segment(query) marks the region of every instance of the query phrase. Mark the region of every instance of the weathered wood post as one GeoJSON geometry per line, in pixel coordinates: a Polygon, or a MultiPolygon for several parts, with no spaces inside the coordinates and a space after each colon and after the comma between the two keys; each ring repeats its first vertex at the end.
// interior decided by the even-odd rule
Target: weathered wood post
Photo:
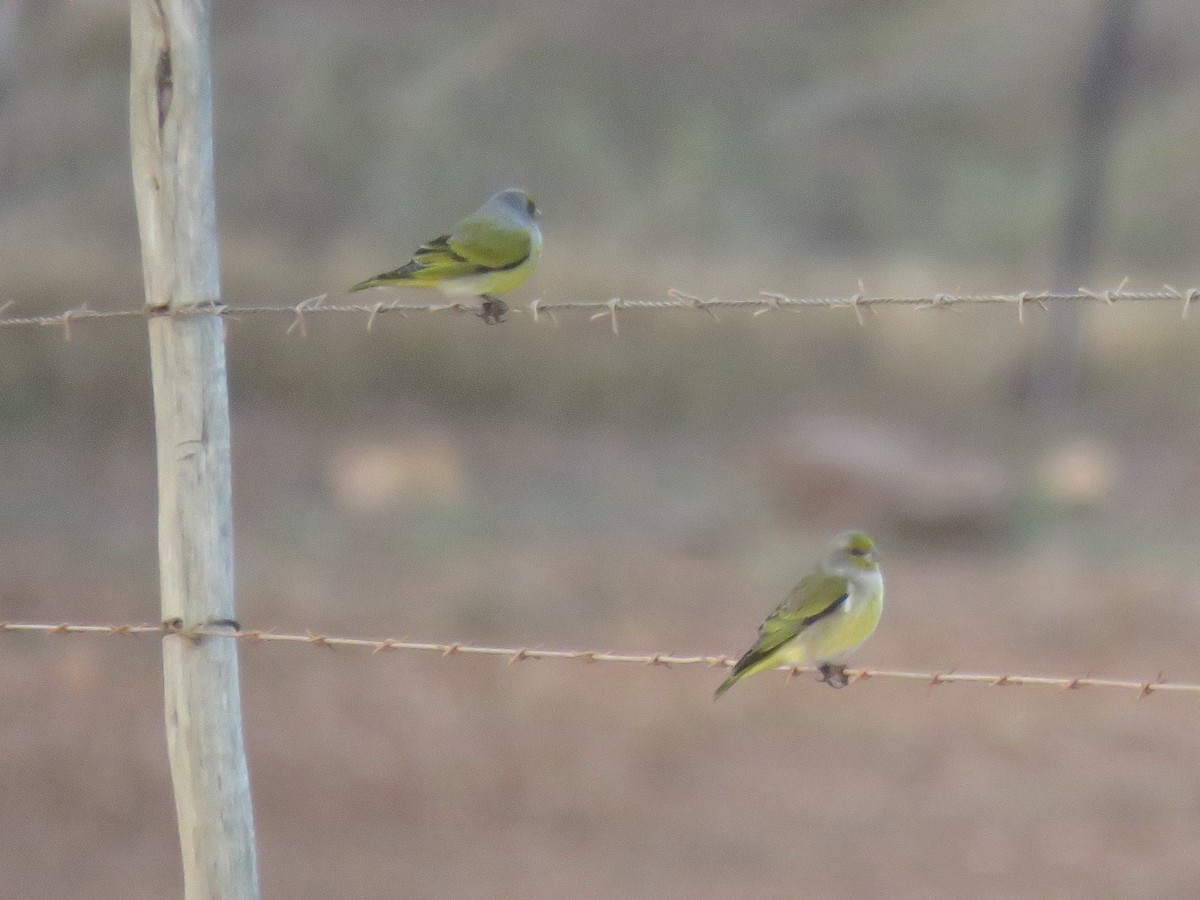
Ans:
{"type": "Polygon", "coordinates": [[[213,174],[212,91],[209,37],[212,0],[131,0],[131,69],[130,114],[133,175],[141,241],[147,306],[185,314],[154,316],[149,322],[158,465],[161,605],[163,621],[178,620],[183,633],[166,635],[163,645],[166,726],[182,853],[185,895],[188,900],[254,900],[259,894],[251,800],[242,733],[236,641],[222,637],[186,637],[190,629],[234,620],[230,444],[223,319],[201,308],[220,299],[213,174]]]}

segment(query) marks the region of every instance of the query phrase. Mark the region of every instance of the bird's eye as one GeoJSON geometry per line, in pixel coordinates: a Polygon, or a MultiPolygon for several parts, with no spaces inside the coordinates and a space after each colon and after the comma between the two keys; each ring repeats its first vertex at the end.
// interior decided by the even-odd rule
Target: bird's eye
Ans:
{"type": "Polygon", "coordinates": [[[538,210],[535,201],[531,196],[527,201],[527,214],[532,216],[537,214],[538,210]]]}

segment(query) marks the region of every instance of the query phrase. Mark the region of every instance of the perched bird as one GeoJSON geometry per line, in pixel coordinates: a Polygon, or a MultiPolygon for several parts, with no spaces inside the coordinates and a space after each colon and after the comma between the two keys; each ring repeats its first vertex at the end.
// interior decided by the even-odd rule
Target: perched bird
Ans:
{"type": "Polygon", "coordinates": [[[404,266],[355,284],[350,290],[357,291],[373,287],[394,285],[435,288],[450,296],[479,296],[482,302],[481,318],[493,323],[502,321],[508,306],[496,296],[516,289],[524,283],[536,265],[541,254],[542,234],[535,220],[541,215],[533,199],[522,190],[508,189],[493,196],[477,210],[455,225],[453,231],[423,244],[404,266]]]}
{"type": "Polygon", "coordinates": [[[719,697],[742,677],[782,665],[818,665],[826,683],[833,687],[844,687],[848,682],[842,661],[871,635],[880,620],[883,597],[883,583],[873,540],[863,532],[847,531],[833,540],[822,559],[785,598],[760,627],[757,641],[738,661],[727,679],[716,690],[715,697],[719,697]]]}

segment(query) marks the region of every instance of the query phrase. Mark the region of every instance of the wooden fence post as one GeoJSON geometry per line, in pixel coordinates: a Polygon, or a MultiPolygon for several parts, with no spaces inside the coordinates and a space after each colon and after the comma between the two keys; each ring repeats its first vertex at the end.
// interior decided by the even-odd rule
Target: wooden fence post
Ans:
{"type": "Polygon", "coordinates": [[[186,900],[254,900],[259,894],[251,801],[242,732],[236,641],[184,636],[193,628],[234,620],[230,440],[223,319],[197,307],[220,299],[213,178],[210,42],[211,0],[131,0],[131,148],[147,305],[186,314],[154,316],[149,323],[158,464],[161,605],[163,619],[180,621],[182,633],[165,636],[163,646],[166,729],[178,819],[186,900]]]}

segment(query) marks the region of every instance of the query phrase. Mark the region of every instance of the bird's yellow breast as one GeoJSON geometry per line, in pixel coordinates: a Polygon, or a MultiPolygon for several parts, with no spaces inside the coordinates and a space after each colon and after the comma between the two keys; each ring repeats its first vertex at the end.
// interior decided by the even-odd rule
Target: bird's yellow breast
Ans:
{"type": "Polygon", "coordinates": [[[875,572],[876,578],[864,578],[851,583],[849,594],[839,611],[816,622],[803,631],[786,651],[791,651],[800,657],[798,661],[793,659],[779,660],[786,663],[820,665],[831,662],[838,662],[851,653],[873,633],[881,617],[883,594],[882,580],[875,572]]]}

